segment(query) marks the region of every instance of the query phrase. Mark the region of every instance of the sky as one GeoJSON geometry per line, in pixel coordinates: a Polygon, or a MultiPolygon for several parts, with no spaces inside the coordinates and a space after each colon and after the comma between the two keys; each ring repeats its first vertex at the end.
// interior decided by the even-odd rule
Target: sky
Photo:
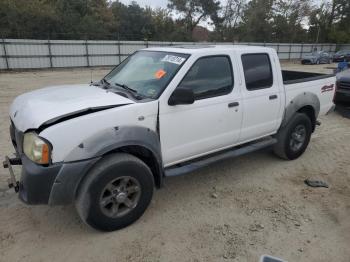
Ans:
{"type": "MultiPolygon", "coordinates": [[[[168,0],[134,0],[135,1],[142,7],[149,6],[152,8],[163,7],[161,8],[166,8],[168,3],[168,0]]],[[[206,27],[210,30],[214,29],[213,28],[212,25],[208,25],[207,21],[203,21],[199,24],[202,26],[206,27]]],[[[328,1],[326,0],[308,0],[311,1],[315,4],[319,5],[322,1],[328,1]]],[[[125,4],[130,4],[133,0],[118,0],[121,2],[125,4]]],[[[224,5],[225,5],[227,0],[220,0],[221,4],[224,5]]]]}
{"type": "MultiPolygon", "coordinates": [[[[166,8],[167,6],[168,0],[135,0],[139,5],[143,7],[148,6],[155,8],[159,7],[166,8]]],[[[121,0],[119,1],[125,4],[129,4],[133,1],[131,0],[121,0]]],[[[318,4],[324,0],[313,0],[314,3],[318,4]]],[[[220,0],[221,3],[226,3],[226,0],[220,0]]]]}
{"type": "MultiPolygon", "coordinates": [[[[135,0],[139,5],[143,7],[148,6],[155,8],[159,7],[166,8],[167,6],[168,0],[135,0]]],[[[119,1],[125,4],[129,4],[133,1],[131,0],[121,0],[119,1]]],[[[221,0],[222,3],[226,2],[226,0],[221,0]]]]}
{"type": "MultiPolygon", "coordinates": [[[[148,6],[155,8],[159,7],[166,8],[167,6],[168,1],[166,0],[136,0],[136,1],[139,5],[143,7],[148,6]]],[[[119,1],[125,4],[129,4],[133,1],[131,0],[121,0],[119,1]]]]}
{"type": "MultiPolygon", "coordinates": [[[[152,8],[159,8],[157,7],[167,8],[168,0],[134,0],[135,1],[142,7],[149,6],[152,8]]],[[[212,30],[213,29],[211,25],[207,25],[209,24],[205,21],[203,21],[199,23],[201,24],[199,25],[206,27],[210,30],[212,30]]],[[[125,4],[130,4],[133,0],[118,0],[121,2],[125,4]]],[[[223,4],[226,3],[226,0],[221,0],[219,1],[223,4]]]]}

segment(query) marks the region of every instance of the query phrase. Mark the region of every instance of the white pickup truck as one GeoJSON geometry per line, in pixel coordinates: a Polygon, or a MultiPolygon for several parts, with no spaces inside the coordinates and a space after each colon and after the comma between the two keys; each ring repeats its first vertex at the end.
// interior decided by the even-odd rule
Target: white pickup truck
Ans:
{"type": "Polygon", "coordinates": [[[164,177],[187,173],[216,161],[237,156],[266,147],[271,146],[279,157],[291,160],[298,158],[305,150],[318,122],[317,118],[332,110],[336,78],[332,75],[287,71],[282,71],[276,51],[270,48],[247,46],[181,46],[165,48],[150,48],[135,52],[114,69],[99,82],[82,85],[68,85],[45,88],[21,95],[15,99],[10,109],[11,128],[9,132],[17,154],[14,158],[5,157],[4,166],[10,170],[9,186],[18,191],[20,199],[29,204],[43,204],[56,205],[74,203],[82,220],[96,229],[110,231],[125,227],[137,220],[144,212],[152,198],[154,187],[161,188],[164,177]],[[22,165],[21,180],[17,181],[12,170],[12,165],[22,165]]]}

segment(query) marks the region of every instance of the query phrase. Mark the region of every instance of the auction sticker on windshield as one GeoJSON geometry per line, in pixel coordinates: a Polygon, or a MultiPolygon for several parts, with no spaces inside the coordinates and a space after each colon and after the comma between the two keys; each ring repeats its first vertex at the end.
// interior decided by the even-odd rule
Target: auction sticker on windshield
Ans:
{"type": "Polygon", "coordinates": [[[172,63],[180,65],[185,61],[185,58],[177,56],[171,55],[167,55],[160,61],[172,63]]]}
{"type": "Polygon", "coordinates": [[[167,72],[161,69],[159,69],[155,74],[156,79],[161,79],[166,73],[167,72]]]}

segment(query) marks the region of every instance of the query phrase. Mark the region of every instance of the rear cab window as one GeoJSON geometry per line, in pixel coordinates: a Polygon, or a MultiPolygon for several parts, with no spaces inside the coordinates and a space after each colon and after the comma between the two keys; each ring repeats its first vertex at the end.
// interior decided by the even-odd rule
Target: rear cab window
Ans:
{"type": "Polygon", "coordinates": [[[244,74],[246,86],[247,90],[251,91],[269,88],[273,86],[273,77],[271,63],[268,53],[255,53],[253,54],[244,54],[241,56],[244,74]]]}

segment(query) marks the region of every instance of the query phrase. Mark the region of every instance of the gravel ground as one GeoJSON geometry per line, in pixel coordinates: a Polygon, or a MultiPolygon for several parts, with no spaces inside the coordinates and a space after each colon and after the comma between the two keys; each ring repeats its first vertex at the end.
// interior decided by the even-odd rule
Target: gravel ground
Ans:
{"type": "MultiPolygon", "coordinates": [[[[164,188],[155,192],[154,199],[143,217],[133,225],[125,229],[111,233],[100,233],[81,223],[73,207],[26,206],[19,201],[16,194],[6,188],[7,170],[0,168],[0,261],[171,261],[258,261],[261,254],[270,254],[291,261],[349,261],[350,253],[349,245],[350,241],[350,120],[344,118],[335,113],[321,118],[322,124],[316,131],[305,154],[296,161],[284,161],[277,158],[268,150],[221,162],[189,175],[166,179],[164,188]],[[309,188],[302,182],[307,178],[321,179],[329,183],[330,188],[309,188]]],[[[8,135],[8,108],[13,98],[24,92],[54,84],[85,83],[90,81],[90,69],[74,69],[72,70],[40,71],[0,74],[0,159],[13,151],[8,135]]],[[[283,66],[290,69],[329,72],[322,66],[302,66],[290,63],[283,66]]],[[[97,69],[92,73],[96,79],[104,75],[108,69],[97,69]]],[[[15,171],[18,175],[20,170],[16,167],[15,171]]]]}

